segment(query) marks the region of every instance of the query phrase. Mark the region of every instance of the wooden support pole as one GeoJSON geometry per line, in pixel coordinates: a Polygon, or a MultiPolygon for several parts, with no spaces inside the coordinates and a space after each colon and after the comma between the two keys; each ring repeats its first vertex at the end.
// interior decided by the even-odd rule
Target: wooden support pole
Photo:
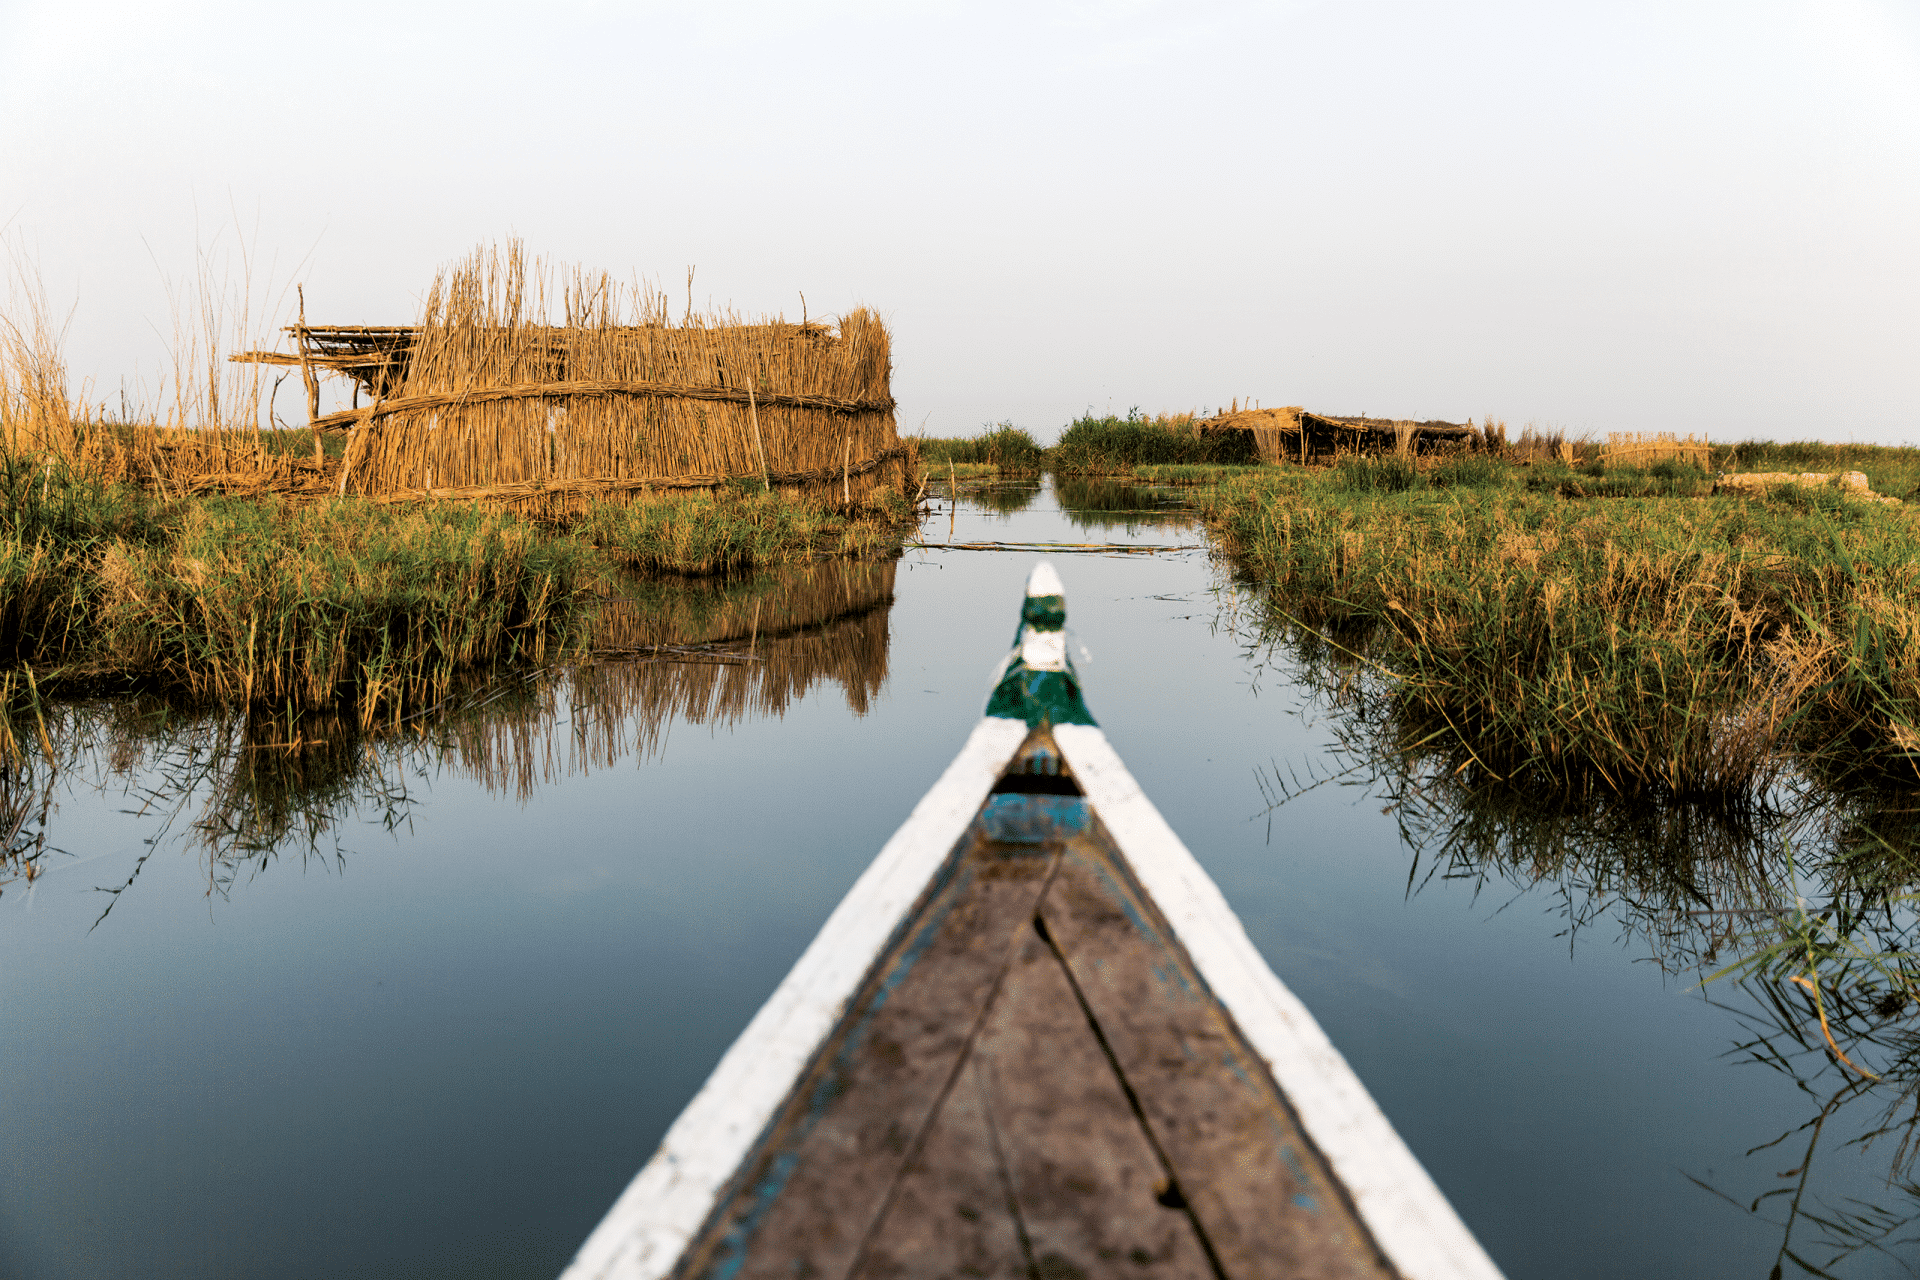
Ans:
{"type": "Polygon", "coordinates": [[[299,300],[299,323],[294,336],[300,360],[300,369],[308,400],[309,424],[313,439],[315,462],[322,462],[324,458],[321,431],[319,425],[319,391],[317,378],[308,361],[307,344],[307,330],[305,314],[303,285],[297,285],[296,289],[299,300]]]}
{"type": "Polygon", "coordinates": [[[848,436],[843,438],[843,505],[851,506],[848,468],[850,463],[850,456],[851,438],[848,436]]]}
{"type": "Polygon", "coordinates": [[[762,470],[765,491],[771,492],[770,476],[765,452],[757,422],[757,406],[754,380],[750,374],[748,380],[748,392],[750,416],[754,439],[762,470]]]}

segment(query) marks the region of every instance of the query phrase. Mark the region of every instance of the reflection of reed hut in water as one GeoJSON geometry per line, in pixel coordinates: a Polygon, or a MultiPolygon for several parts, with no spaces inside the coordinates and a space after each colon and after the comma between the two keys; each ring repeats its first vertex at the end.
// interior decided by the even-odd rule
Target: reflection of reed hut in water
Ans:
{"type": "Polygon", "coordinates": [[[1197,432],[1240,431],[1251,432],[1262,462],[1305,462],[1346,453],[1422,452],[1445,442],[1464,442],[1471,434],[1470,426],[1435,420],[1421,421],[1322,415],[1294,406],[1275,409],[1239,408],[1237,403],[1230,410],[1194,424],[1197,432]]]}
{"type": "Polygon", "coordinates": [[[753,717],[780,717],[821,683],[838,683],[852,712],[864,716],[886,679],[895,563],[824,562],[768,580],[665,586],[637,581],[627,584],[632,598],[605,607],[593,641],[603,660],[577,666],[522,707],[453,720],[445,727],[464,765],[491,787],[527,795],[544,780],[614,764],[630,755],[651,756],[661,749],[673,722],[722,727],[753,717]],[[664,645],[701,651],[661,656],[647,653],[664,645]],[[556,716],[560,699],[569,705],[568,715],[556,716]]]}
{"type": "Polygon", "coordinates": [[[905,464],[890,392],[890,337],[881,320],[862,308],[846,313],[834,325],[687,315],[672,324],[664,295],[579,271],[555,290],[544,268],[512,245],[503,253],[478,253],[435,279],[419,323],[411,326],[291,326],[295,353],[248,352],[233,358],[300,368],[315,432],[348,435],[339,491],[372,495],[504,501],[546,507],[647,491],[712,488],[740,479],[859,502],[881,485],[900,486],[905,464]],[[345,376],[355,383],[355,408],[318,417],[318,376],[322,372],[345,376]],[[558,323],[544,313],[550,294],[562,302],[558,323]]]}

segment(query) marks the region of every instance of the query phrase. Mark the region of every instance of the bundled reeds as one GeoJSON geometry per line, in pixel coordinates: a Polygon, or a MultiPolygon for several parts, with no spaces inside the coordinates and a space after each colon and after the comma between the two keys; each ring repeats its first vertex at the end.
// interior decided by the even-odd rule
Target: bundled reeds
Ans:
{"type": "Polygon", "coordinates": [[[1692,463],[1705,471],[1710,468],[1711,448],[1705,436],[1698,440],[1690,433],[1683,442],[1673,432],[1609,432],[1601,457],[1604,462],[1636,466],[1643,466],[1670,459],[1692,463]]]}
{"type": "MultiPolygon", "coordinates": [[[[881,487],[901,488],[908,450],[899,440],[890,390],[890,339],[883,322],[863,308],[842,315],[837,325],[687,314],[674,324],[663,294],[574,269],[556,286],[552,271],[511,243],[503,250],[481,250],[435,278],[420,321],[404,339],[404,374],[370,404],[316,420],[317,429],[350,432],[339,491],[384,496],[489,499],[553,510],[596,498],[657,489],[715,487],[742,480],[770,489],[825,491],[852,505],[881,487]]],[[[383,361],[400,360],[399,330],[382,330],[383,361]]],[[[302,346],[332,332],[295,327],[302,346]]]]}

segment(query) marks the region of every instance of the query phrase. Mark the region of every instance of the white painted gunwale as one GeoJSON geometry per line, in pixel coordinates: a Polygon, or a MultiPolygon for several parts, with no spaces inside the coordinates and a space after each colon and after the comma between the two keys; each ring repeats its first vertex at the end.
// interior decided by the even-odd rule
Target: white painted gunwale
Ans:
{"type": "MultiPolygon", "coordinates": [[[[583,1245],[561,1280],[657,1280],[667,1274],[839,1020],[867,973],[959,840],[1029,732],[1023,721],[983,717],[957,757],[846,895],[796,965],[741,1034],[666,1135],[660,1147],[583,1245]]],[[[1055,725],[1054,738],[1089,802],[1211,989],[1263,1060],[1391,1264],[1408,1280],[1501,1280],[1501,1275],[1302,1003],[1284,986],[1252,943],[1224,896],[1146,796],[1097,726],[1055,725]]],[[[1018,657],[1034,670],[1068,668],[1061,632],[1026,628],[999,673],[1018,657]]],[[[1042,561],[1028,582],[1029,596],[1063,595],[1058,575],[1042,561]]]]}

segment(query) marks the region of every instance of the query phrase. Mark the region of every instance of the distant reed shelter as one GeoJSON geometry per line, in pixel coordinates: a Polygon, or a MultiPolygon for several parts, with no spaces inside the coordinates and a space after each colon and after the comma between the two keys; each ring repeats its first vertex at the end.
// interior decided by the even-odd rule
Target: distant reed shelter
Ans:
{"type": "Polygon", "coordinates": [[[550,270],[512,243],[503,250],[481,250],[436,277],[417,325],[388,327],[289,325],[294,352],[245,352],[232,359],[298,367],[307,391],[311,430],[348,435],[337,491],[394,499],[488,500],[550,508],[655,490],[715,488],[741,482],[786,490],[820,490],[851,504],[904,482],[907,448],[899,438],[891,387],[890,335],[880,319],[862,307],[832,324],[686,314],[673,323],[663,293],[574,269],[555,287],[550,270]],[[354,408],[323,416],[318,413],[320,375],[346,376],[354,382],[354,408]]]}
{"type": "Polygon", "coordinates": [[[1428,451],[1444,444],[1461,444],[1473,436],[1471,426],[1437,420],[1420,421],[1316,414],[1296,405],[1276,409],[1242,408],[1236,400],[1231,408],[1194,424],[1196,432],[1250,431],[1262,462],[1308,462],[1316,458],[1334,458],[1346,454],[1410,453],[1428,451]]]}

